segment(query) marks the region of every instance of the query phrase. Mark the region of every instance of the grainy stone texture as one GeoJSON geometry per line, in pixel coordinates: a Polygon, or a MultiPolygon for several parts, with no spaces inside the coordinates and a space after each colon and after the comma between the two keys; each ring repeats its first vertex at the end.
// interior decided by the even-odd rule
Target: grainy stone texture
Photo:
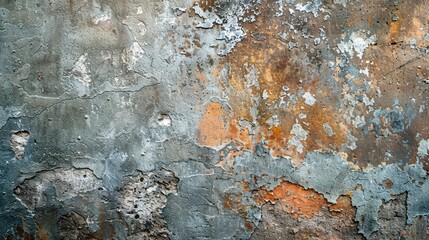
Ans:
{"type": "Polygon", "coordinates": [[[9,239],[426,239],[429,235],[428,125],[429,51],[429,5],[427,0],[158,0],[0,0],[0,238],[9,239]]]}

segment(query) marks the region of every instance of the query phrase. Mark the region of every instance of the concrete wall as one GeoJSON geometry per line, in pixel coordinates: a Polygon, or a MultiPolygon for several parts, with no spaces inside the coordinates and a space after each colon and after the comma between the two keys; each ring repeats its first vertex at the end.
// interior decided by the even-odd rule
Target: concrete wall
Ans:
{"type": "Polygon", "coordinates": [[[0,237],[7,239],[366,239],[424,239],[428,237],[429,181],[427,177],[429,142],[428,108],[429,70],[429,2],[425,0],[140,0],[0,0],[0,237]]]}

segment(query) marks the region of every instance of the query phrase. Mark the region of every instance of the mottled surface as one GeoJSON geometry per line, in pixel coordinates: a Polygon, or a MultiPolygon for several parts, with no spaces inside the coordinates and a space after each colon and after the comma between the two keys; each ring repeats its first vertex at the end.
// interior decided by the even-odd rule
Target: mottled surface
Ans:
{"type": "Polygon", "coordinates": [[[166,1],[140,0],[0,0],[0,238],[11,239],[397,239],[428,239],[429,187],[427,172],[429,168],[429,94],[429,2],[425,0],[177,0],[166,1]]]}

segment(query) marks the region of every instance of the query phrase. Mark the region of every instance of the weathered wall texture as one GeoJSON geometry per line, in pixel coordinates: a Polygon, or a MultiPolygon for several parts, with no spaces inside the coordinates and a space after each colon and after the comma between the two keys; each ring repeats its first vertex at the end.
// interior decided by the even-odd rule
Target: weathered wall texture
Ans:
{"type": "Polygon", "coordinates": [[[0,0],[0,237],[8,239],[402,239],[428,239],[429,191],[429,123],[429,0],[423,0],[58,0],[0,0]]]}

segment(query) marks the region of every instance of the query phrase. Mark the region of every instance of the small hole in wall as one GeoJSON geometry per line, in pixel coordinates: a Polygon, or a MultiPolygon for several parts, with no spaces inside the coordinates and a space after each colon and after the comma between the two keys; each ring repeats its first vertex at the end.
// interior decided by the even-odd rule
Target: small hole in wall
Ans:
{"type": "Polygon", "coordinates": [[[85,174],[82,176],[85,178],[88,176],[85,174]]]}
{"type": "Polygon", "coordinates": [[[140,179],[140,182],[143,182],[144,178],[142,176],[140,179]]]}
{"type": "Polygon", "coordinates": [[[135,219],[138,219],[140,217],[137,213],[135,216],[135,219]]]}
{"type": "Polygon", "coordinates": [[[138,205],[136,204],[135,203],[134,208],[138,208],[138,205]]]}

